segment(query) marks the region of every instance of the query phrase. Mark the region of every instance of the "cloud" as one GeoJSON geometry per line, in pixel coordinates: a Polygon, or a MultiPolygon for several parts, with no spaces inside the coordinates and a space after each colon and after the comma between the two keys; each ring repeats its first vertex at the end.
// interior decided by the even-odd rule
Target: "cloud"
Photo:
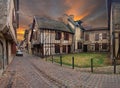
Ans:
{"type": "Polygon", "coordinates": [[[107,26],[106,22],[107,20],[107,16],[106,11],[107,13],[106,6],[106,0],[98,0],[100,1],[96,0],[83,0],[85,1],[81,0],[74,0],[76,1],[70,0],[65,0],[66,2],[66,6],[67,4],[69,8],[67,8],[69,9],[65,12],[70,15],[71,14],[72,14],[76,17],[73,18],[76,20],[81,20],[86,23],[93,26],[94,27],[96,27],[107,26]],[[95,23],[97,22],[98,24],[95,23]],[[104,24],[101,24],[102,23],[104,24]]]}
{"type": "Polygon", "coordinates": [[[25,27],[21,27],[17,29],[17,37],[18,41],[25,39],[24,38],[24,33],[26,28],[25,27]]]}
{"type": "Polygon", "coordinates": [[[89,22],[89,18],[91,21],[91,19],[93,20],[97,18],[99,18],[99,13],[103,14],[104,13],[105,15],[106,5],[106,0],[98,0],[100,1],[96,0],[20,0],[20,16],[21,20],[20,21],[21,23],[29,25],[32,20],[33,16],[35,15],[44,16],[48,16],[55,19],[59,17],[65,13],[69,14],[70,16],[71,14],[75,16],[75,20],[82,19],[80,20],[84,20],[84,22],[89,22]]]}
{"type": "Polygon", "coordinates": [[[33,16],[37,15],[40,16],[46,16],[50,17],[54,19],[56,19],[66,13],[69,15],[74,15],[76,21],[77,20],[82,20],[83,22],[92,26],[95,27],[107,26],[107,22],[106,22],[107,20],[106,11],[107,13],[106,8],[106,0],[20,0],[20,27],[25,27],[25,28],[31,23],[32,23],[33,16]]]}

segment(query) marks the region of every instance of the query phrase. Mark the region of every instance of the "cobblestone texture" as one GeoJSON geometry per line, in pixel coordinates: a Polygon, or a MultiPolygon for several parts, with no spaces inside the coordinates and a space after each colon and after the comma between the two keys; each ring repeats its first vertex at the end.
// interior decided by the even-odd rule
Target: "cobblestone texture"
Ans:
{"type": "Polygon", "coordinates": [[[73,70],[73,69],[62,66],[64,67],[62,67],[59,65],[54,63],[46,62],[46,61],[41,59],[38,57],[25,54],[24,57],[16,57],[13,61],[9,66],[7,70],[4,73],[3,77],[0,78],[0,88],[120,88],[120,76],[119,74],[113,75],[115,74],[95,74],[87,72],[81,72],[80,70],[76,69],[73,70]]]}

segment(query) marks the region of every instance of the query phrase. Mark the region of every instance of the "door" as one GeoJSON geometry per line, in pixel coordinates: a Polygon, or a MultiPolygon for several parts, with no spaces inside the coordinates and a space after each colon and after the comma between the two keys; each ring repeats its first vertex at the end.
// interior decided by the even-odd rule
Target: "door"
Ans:
{"type": "Polygon", "coordinates": [[[3,56],[3,45],[1,41],[0,42],[0,70],[4,69],[3,68],[3,59],[4,61],[3,56]]]}
{"type": "Polygon", "coordinates": [[[87,52],[87,45],[84,45],[83,50],[85,52],[87,52]]]}
{"type": "Polygon", "coordinates": [[[68,53],[71,53],[71,45],[68,45],[68,53]]]}
{"type": "Polygon", "coordinates": [[[95,51],[99,51],[99,44],[97,43],[95,43],[95,51]]]}
{"type": "Polygon", "coordinates": [[[40,50],[40,56],[43,57],[44,57],[44,48],[43,44],[41,44],[39,50],[40,48],[39,52],[40,50]]]}

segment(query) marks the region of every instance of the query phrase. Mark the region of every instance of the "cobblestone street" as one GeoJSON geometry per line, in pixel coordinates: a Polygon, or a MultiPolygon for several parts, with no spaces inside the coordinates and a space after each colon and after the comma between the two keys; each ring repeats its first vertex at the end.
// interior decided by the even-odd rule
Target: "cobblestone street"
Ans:
{"type": "Polygon", "coordinates": [[[40,57],[33,56],[26,54],[25,53],[23,57],[15,57],[15,58],[4,73],[2,77],[0,79],[0,88],[120,88],[120,75],[116,74],[117,75],[111,74],[94,74],[86,72],[81,72],[78,70],[65,67],[64,66],[62,67],[57,64],[53,63],[53,64],[50,62],[46,62],[45,60],[38,58],[40,57]]]}

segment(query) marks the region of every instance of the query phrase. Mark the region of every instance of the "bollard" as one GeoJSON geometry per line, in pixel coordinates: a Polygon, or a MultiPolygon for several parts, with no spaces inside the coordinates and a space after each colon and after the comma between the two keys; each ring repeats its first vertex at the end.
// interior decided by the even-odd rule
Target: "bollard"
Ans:
{"type": "Polygon", "coordinates": [[[114,74],[116,74],[116,59],[114,57],[113,61],[114,67],[114,74]]]}
{"type": "Polygon", "coordinates": [[[74,69],[74,57],[72,57],[72,69],[74,69]]]}
{"type": "Polygon", "coordinates": [[[53,55],[52,57],[52,64],[53,62],[53,55]]]}
{"type": "Polygon", "coordinates": [[[60,56],[60,64],[62,67],[62,56],[60,56]]]}
{"type": "Polygon", "coordinates": [[[91,71],[93,74],[93,59],[91,57],[91,71]]]}

